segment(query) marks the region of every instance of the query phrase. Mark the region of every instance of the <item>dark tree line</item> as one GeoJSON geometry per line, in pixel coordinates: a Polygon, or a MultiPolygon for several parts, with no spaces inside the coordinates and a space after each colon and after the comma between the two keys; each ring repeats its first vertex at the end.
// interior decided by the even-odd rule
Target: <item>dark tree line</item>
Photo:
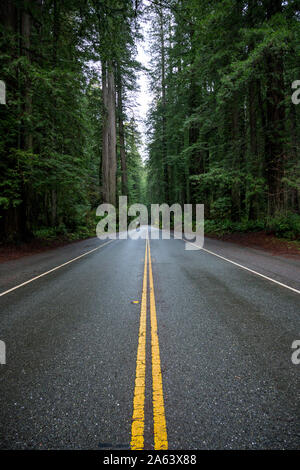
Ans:
{"type": "Polygon", "coordinates": [[[132,114],[128,114],[129,92],[135,87],[136,73],[139,67],[135,60],[135,40],[138,35],[139,2],[127,0],[1,0],[0,5],[0,79],[6,82],[7,104],[0,106],[0,236],[3,241],[28,239],[34,236],[49,237],[69,233],[77,237],[95,233],[95,209],[100,202],[115,203],[117,194],[127,194],[133,202],[141,199],[143,169],[138,149],[139,138],[132,114]]]}
{"type": "Polygon", "coordinates": [[[276,228],[292,238],[300,235],[300,164],[299,160],[300,108],[291,102],[292,82],[300,78],[300,14],[298,1],[263,0],[233,1],[170,0],[172,1],[153,1],[151,6],[152,26],[152,62],[151,73],[155,97],[149,120],[148,198],[156,202],[204,203],[208,230],[276,228]]]}

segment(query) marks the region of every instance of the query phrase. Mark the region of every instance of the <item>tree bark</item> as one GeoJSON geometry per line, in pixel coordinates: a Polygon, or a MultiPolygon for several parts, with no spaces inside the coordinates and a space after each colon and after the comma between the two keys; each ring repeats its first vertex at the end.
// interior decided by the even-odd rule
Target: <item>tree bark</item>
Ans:
{"type": "MultiPolygon", "coordinates": [[[[23,123],[22,147],[23,147],[25,151],[32,152],[33,146],[33,139],[30,122],[32,115],[32,107],[31,84],[30,78],[26,73],[25,77],[24,94],[24,112],[26,119],[23,123]]],[[[32,234],[31,232],[33,219],[32,210],[33,203],[32,198],[33,198],[32,191],[29,184],[23,181],[22,187],[21,222],[23,229],[23,238],[31,238],[32,234]]],[[[30,64],[31,59],[30,54],[31,19],[31,17],[26,9],[26,4],[24,1],[23,9],[21,13],[21,34],[22,38],[21,47],[21,54],[25,56],[30,64]]]]}
{"type": "Polygon", "coordinates": [[[122,194],[123,195],[128,196],[128,188],[127,167],[127,161],[125,142],[124,121],[123,104],[123,100],[122,91],[123,93],[122,84],[122,78],[121,73],[119,68],[118,73],[118,120],[119,128],[118,126],[119,134],[120,155],[121,167],[122,194]]]}
{"type": "MultiPolygon", "coordinates": [[[[283,168],[283,147],[282,140],[284,128],[285,111],[284,106],[284,92],[283,63],[281,51],[278,50],[274,52],[270,49],[266,54],[267,81],[266,102],[267,100],[266,123],[266,143],[265,147],[266,161],[266,165],[265,169],[268,188],[268,212],[271,217],[277,212],[281,210],[283,205],[283,190],[282,186],[283,168]]],[[[270,19],[274,14],[281,13],[282,9],[282,2],[278,0],[267,1],[267,18],[270,19]]]]}
{"type": "MultiPolygon", "coordinates": [[[[52,53],[52,64],[54,70],[57,66],[57,58],[58,44],[60,32],[60,19],[59,4],[57,0],[53,0],[53,21],[52,30],[53,34],[52,53]]],[[[51,195],[50,202],[51,204],[50,213],[51,224],[54,228],[57,224],[57,218],[58,194],[57,187],[53,187],[51,190],[51,195]]],[[[53,130],[52,135],[55,136],[56,121],[55,114],[53,114],[52,122],[53,130]]],[[[53,96],[53,108],[56,109],[56,100],[53,96]]],[[[53,141],[53,149],[55,149],[56,143],[54,138],[53,141]]]]}
{"type": "Polygon", "coordinates": [[[169,166],[167,162],[167,154],[166,131],[167,122],[166,115],[166,62],[165,39],[164,20],[162,7],[160,7],[158,11],[159,21],[160,46],[161,62],[161,85],[162,119],[162,157],[164,177],[164,203],[170,203],[169,173],[170,171],[169,166]]]}
{"type": "MultiPolygon", "coordinates": [[[[1,237],[5,240],[14,240],[20,236],[20,208],[11,206],[9,208],[0,210],[0,227],[1,237]]],[[[0,24],[11,33],[19,33],[18,11],[15,4],[12,0],[2,0],[0,3],[0,24]]],[[[4,107],[0,110],[2,111],[1,118],[11,113],[10,106],[10,100],[12,101],[17,100],[18,79],[14,77],[10,76],[6,78],[7,108],[4,107]]],[[[13,54],[9,44],[1,48],[1,52],[3,55],[8,53],[13,54]]],[[[1,161],[9,152],[9,147],[5,146],[3,150],[3,154],[0,155],[1,161]]],[[[19,148],[19,130],[15,136],[15,140],[14,144],[15,148],[19,148]]],[[[2,65],[4,62],[0,61],[2,65]]]]}
{"type": "Polygon", "coordinates": [[[116,153],[116,106],[115,102],[116,96],[115,81],[114,66],[110,63],[102,62],[102,82],[103,104],[104,113],[102,137],[102,194],[103,202],[115,205],[116,203],[116,172],[117,168],[116,153]]]}

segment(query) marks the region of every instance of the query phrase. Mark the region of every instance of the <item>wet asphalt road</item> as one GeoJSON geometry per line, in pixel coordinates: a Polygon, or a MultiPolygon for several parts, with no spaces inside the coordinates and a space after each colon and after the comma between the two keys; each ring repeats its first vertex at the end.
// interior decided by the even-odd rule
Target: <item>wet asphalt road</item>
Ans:
{"type": "MultiPolygon", "coordinates": [[[[171,240],[150,240],[156,305],[168,444],[170,449],[300,449],[300,366],[291,362],[292,342],[300,337],[300,295],[239,268],[203,251],[185,251],[183,241],[171,240]]],[[[130,445],[140,314],[140,305],[132,302],[141,299],[144,266],[145,240],[115,240],[96,251],[0,298],[0,339],[5,341],[7,349],[7,365],[0,365],[0,448],[9,449],[128,449],[130,445]]],[[[0,293],[101,244],[95,239],[0,265],[0,293]]],[[[228,246],[227,255],[236,260],[247,254],[252,269],[261,262],[261,272],[279,280],[300,290],[300,261],[281,259],[243,249],[239,257],[233,246],[228,246]]],[[[146,352],[145,449],[153,449],[150,331],[147,324],[146,352]]]]}

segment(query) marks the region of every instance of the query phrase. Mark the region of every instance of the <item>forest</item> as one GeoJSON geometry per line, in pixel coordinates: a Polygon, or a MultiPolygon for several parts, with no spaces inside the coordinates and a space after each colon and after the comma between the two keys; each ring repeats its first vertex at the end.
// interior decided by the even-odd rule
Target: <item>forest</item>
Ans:
{"type": "Polygon", "coordinates": [[[298,1],[260,0],[236,1],[228,0],[0,0],[0,80],[6,84],[6,104],[0,104],[0,239],[2,243],[13,243],[33,239],[51,239],[66,237],[71,240],[95,236],[97,206],[104,201],[116,205],[120,195],[127,195],[130,203],[205,204],[205,229],[207,233],[266,231],[291,240],[300,239],[300,104],[300,10],[298,1]],[[152,99],[145,128],[147,147],[144,151],[135,108],[135,97],[140,72],[148,75],[152,99]],[[137,60],[137,45],[140,41],[148,47],[151,60],[147,68],[137,60]]]}

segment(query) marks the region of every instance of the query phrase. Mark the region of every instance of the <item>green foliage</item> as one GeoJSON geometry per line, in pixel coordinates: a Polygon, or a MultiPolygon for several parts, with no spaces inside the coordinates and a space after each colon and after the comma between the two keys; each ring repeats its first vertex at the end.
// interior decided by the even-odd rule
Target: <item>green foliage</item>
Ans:
{"type": "Polygon", "coordinates": [[[193,0],[173,0],[169,6],[163,3],[155,4],[152,9],[153,20],[152,47],[154,52],[150,70],[155,94],[149,118],[149,158],[147,163],[148,185],[148,199],[154,202],[185,203],[205,203],[206,231],[217,232],[267,230],[292,239],[298,237],[297,215],[300,211],[299,157],[300,107],[291,104],[291,83],[300,77],[299,54],[300,24],[296,2],[269,2],[224,0],[217,2],[193,0]]]}
{"type": "MultiPolygon", "coordinates": [[[[133,30],[136,13],[131,2],[120,0],[95,2],[91,0],[60,1],[46,0],[41,6],[39,2],[23,2],[12,0],[10,10],[4,7],[0,21],[0,58],[1,80],[5,80],[7,87],[7,105],[0,108],[0,238],[4,240],[25,239],[33,236],[51,240],[58,236],[73,239],[95,235],[96,220],[93,214],[101,201],[101,158],[103,115],[101,80],[99,61],[104,60],[119,64],[122,75],[125,102],[127,90],[134,88],[134,70],[138,67],[133,58],[135,48],[133,30]]],[[[143,169],[138,150],[137,138],[128,138],[129,197],[135,201],[141,198],[143,169]]]]}
{"type": "Polygon", "coordinates": [[[300,215],[295,213],[290,212],[286,215],[280,214],[272,218],[267,218],[255,220],[250,220],[244,219],[239,222],[234,222],[229,219],[221,219],[205,220],[205,233],[222,235],[234,232],[248,232],[265,231],[268,233],[276,235],[277,237],[292,240],[300,240],[300,215]]]}
{"type": "Polygon", "coordinates": [[[286,215],[280,214],[270,220],[268,220],[266,226],[267,230],[275,234],[276,236],[293,240],[300,240],[300,215],[295,213],[290,212],[286,215]]]}
{"type": "Polygon", "coordinates": [[[136,124],[132,121],[126,125],[127,160],[128,182],[128,192],[129,196],[128,200],[129,204],[140,203],[145,203],[145,195],[144,197],[145,189],[144,175],[145,171],[144,166],[139,152],[139,148],[141,144],[140,137],[136,129],[136,124]]]}
{"type": "MultiPolygon", "coordinates": [[[[223,0],[214,3],[201,0],[173,0],[169,2],[146,2],[145,10],[151,20],[151,61],[149,73],[153,98],[148,121],[148,159],[145,166],[140,155],[140,141],[135,120],[127,115],[132,103],[130,95],[136,87],[136,71],[140,69],[135,59],[140,3],[123,0],[90,0],[27,2],[12,0],[10,9],[0,7],[0,59],[1,79],[7,83],[7,106],[0,106],[0,237],[4,240],[35,236],[44,238],[89,236],[95,229],[96,222],[93,213],[102,199],[101,153],[103,124],[106,118],[103,107],[99,62],[109,64],[116,76],[117,91],[121,90],[122,105],[118,106],[117,119],[124,123],[129,203],[205,203],[206,230],[219,232],[230,231],[269,230],[280,236],[295,238],[299,236],[300,188],[299,165],[300,106],[291,104],[291,83],[300,78],[300,22],[296,2],[245,1],[223,0]]],[[[118,152],[117,188],[119,195],[126,185],[122,179],[125,173],[120,164],[121,139],[119,135],[118,152]]]]}
{"type": "Polygon", "coordinates": [[[228,233],[237,232],[254,232],[258,231],[265,230],[266,226],[265,220],[248,220],[244,219],[239,222],[234,222],[229,219],[221,219],[214,220],[209,219],[205,221],[205,233],[210,234],[214,234],[223,235],[228,233]]]}

